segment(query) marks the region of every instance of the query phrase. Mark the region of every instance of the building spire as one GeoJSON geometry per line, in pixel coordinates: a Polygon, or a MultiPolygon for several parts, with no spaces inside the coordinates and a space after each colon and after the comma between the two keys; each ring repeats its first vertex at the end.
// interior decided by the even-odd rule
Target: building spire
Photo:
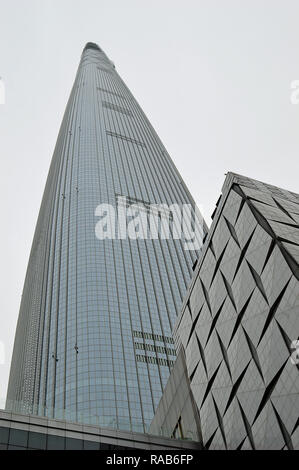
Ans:
{"type": "Polygon", "coordinates": [[[102,52],[101,48],[95,43],[92,42],[88,42],[85,47],[84,50],[84,51],[88,49],[94,49],[99,51],[102,52]]]}

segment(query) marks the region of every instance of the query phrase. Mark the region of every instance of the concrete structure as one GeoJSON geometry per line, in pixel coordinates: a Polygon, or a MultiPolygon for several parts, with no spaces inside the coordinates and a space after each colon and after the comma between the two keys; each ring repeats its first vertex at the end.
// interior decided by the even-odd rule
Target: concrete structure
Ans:
{"type": "Polygon", "coordinates": [[[198,443],[187,441],[170,439],[143,434],[93,426],[56,420],[33,416],[10,413],[0,410],[0,450],[24,450],[28,449],[43,450],[113,450],[117,451],[124,450],[175,450],[198,450],[198,443]]]}
{"type": "MultiPolygon", "coordinates": [[[[214,219],[196,268],[195,273],[174,332],[177,349],[183,349],[186,360],[187,374],[193,397],[198,409],[202,436],[202,445],[207,449],[299,449],[299,297],[299,195],[229,172],[214,214],[214,219]]],[[[160,415],[155,417],[152,426],[159,431],[157,424],[167,422],[167,416],[162,417],[163,408],[159,405],[160,415]]],[[[177,423],[181,416],[180,406],[172,406],[170,412],[177,415],[177,423]]],[[[176,378],[171,376],[171,381],[175,382],[176,378]]]]}

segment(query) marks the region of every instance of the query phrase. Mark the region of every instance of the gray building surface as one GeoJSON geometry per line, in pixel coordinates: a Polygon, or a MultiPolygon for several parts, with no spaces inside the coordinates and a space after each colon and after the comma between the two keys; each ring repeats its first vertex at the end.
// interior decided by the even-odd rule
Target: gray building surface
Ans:
{"type": "Polygon", "coordinates": [[[200,449],[198,443],[194,442],[160,437],[147,434],[131,432],[80,424],[34,416],[24,415],[12,413],[0,410],[0,450],[102,450],[113,451],[132,450],[136,451],[140,450],[153,451],[170,450],[175,451],[179,450],[192,451],[200,449]]]}
{"type": "MultiPolygon", "coordinates": [[[[229,172],[214,214],[212,224],[174,331],[177,349],[184,351],[191,396],[187,400],[194,399],[199,415],[203,446],[207,449],[285,449],[299,449],[299,282],[299,195],[229,172]]],[[[162,424],[171,420],[174,429],[175,415],[179,424],[183,416],[183,408],[177,400],[164,407],[160,405],[167,399],[164,394],[151,428],[163,432],[162,424]]],[[[176,378],[171,375],[170,381],[175,382],[176,378]]]]}
{"type": "MultiPolygon", "coordinates": [[[[103,203],[116,207],[119,196],[126,197],[126,204],[142,207],[148,215],[150,204],[190,204],[194,213],[195,204],[166,150],[136,101],[116,71],[115,66],[96,44],[88,43],[84,50],[58,138],[47,181],[37,224],[25,281],[18,322],[11,368],[6,408],[14,411],[141,432],[146,430],[152,419],[176,356],[172,335],[174,324],[192,276],[192,267],[199,254],[199,250],[186,250],[182,239],[98,239],[94,231],[97,223],[96,208],[103,203]]],[[[200,247],[206,229],[203,220],[197,235],[200,247]]],[[[160,213],[159,220],[171,217],[166,209],[160,213]]]]}
{"type": "Polygon", "coordinates": [[[181,347],[178,356],[169,378],[153,420],[149,429],[149,434],[158,435],[169,437],[176,439],[188,439],[199,443],[202,450],[202,439],[199,412],[190,387],[190,382],[186,365],[184,350],[181,347]]]}

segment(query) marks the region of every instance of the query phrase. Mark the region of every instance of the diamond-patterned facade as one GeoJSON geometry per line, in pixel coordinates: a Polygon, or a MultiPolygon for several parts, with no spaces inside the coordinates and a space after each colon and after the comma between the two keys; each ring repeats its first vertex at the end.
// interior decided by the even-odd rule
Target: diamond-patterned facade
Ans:
{"type": "Polygon", "coordinates": [[[175,327],[175,336],[178,349],[183,348],[192,392],[199,411],[203,446],[210,449],[299,449],[299,366],[292,362],[292,342],[299,339],[299,195],[229,172],[224,185],[223,191],[191,285],[180,316],[175,327]]]}

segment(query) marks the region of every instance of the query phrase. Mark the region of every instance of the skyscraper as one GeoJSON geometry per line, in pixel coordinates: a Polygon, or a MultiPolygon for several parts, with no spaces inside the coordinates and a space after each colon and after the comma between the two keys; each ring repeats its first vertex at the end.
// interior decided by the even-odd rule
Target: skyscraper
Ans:
{"type": "MultiPolygon", "coordinates": [[[[97,239],[95,228],[99,220],[97,208],[105,203],[115,208],[119,199],[126,206],[141,207],[148,218],[153,204],[166,204],[156,221],[177,220],[167,206],[190,204],[194,213],[195,204],[167,152],[136,101],[117,73],[114,65],[96,44],[88,43],[85,48],[63,120],[48,177],[36,228],[22,298],[13,354],[7,399],[7,409],[23,412],[143,432],[151,421],[175,358],[172,329],[192,274],[192,267],[198,258],[199,249],[187,250],[183,240],[177,237],[150,239],[121,237],[97,239]]],[[[203,221],[197,237],[200,244],[206,229],[203,221]]]]}

